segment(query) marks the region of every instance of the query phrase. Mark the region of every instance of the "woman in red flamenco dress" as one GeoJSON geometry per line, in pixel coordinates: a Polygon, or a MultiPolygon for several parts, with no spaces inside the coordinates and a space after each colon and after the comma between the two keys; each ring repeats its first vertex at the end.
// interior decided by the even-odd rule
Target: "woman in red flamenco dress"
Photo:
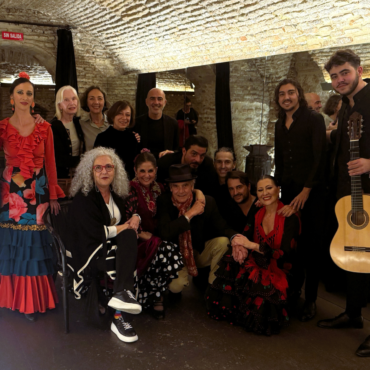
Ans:
{"type": "Polygon", "coordinates": [[[226,320],[233,324],[241,325],[244,329],[260,334],[270,335],[279,333],[281,328],[287,325],[289,321],[288,312],[289,288],[292,277],[291,271],[294,264],[296,241],[300,232],[300,222],[296,213],[289,217],[285,217],[277,212],[284,206],[279,200],[279,188],[272,176],[264,176],[257,184],[257,195],[260,202],[263,206],[256,214],[254,227],[246,227],[243,234],[234,237],[232,243],[233,247],[224,256],[216,273],[216,279],[206,293],[208,315],[212,318],[219,320],[226,320]]]}
{"type": "Polygon", "coordinates": [[[57,178],[54,154],[53,136],[50,124],[46,122],[36,124],[34,118],[31,114],[34,104],[34,87],[26,73],[22,72],[10,87],[10,95],[13,113],[12,117],[0,121],[0,146],[5,152],[6,166],[0,180],[1,193],[0,212],[0,306],[24,313],[29,320],[34,321],[36,312],[44,312],[48,309],[55,308],[57,297],[52,275],[54,271],[51,237],[43,223],[43,215],[46,209],[50,206],[52,212],[57,213],[60,208],[57,199],[66,196],[57,184],[57,178]]]}

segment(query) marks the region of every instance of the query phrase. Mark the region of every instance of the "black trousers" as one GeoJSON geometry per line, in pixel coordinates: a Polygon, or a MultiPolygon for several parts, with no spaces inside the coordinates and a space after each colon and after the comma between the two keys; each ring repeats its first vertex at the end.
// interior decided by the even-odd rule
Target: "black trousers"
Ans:
{"type": "MultiPolygon", "coordinates": [[[[320,278],[324,253],[323,249],[324,227],[324,193],[324,187],[318,186],[312,189],[306,202],[301,212],[301,225],[302,227],[301,234],[298,240],[296,257],[292,272],[293,276],[292,283],[292,292],[298,292],[302,287],[305,280],[305,300],[315,302],[317,298],[317,294],[320,278]]],[[[282,192],[282,201],[285,205],[289,205],[292,200],[303,190],[303,185],[292,184],[282,184],[281,188],[282,192]]]]}
{"type": "Polygon", "coordinates": [[[113,242],[117,245],[116,256],[116,278],[114,281],[114,294],[123,290],[127,290],[134,291],[134,271],[136,270],[137,256],[137,236],[135,231],[131,229],[127,229],[118,234],[113,242]]]}

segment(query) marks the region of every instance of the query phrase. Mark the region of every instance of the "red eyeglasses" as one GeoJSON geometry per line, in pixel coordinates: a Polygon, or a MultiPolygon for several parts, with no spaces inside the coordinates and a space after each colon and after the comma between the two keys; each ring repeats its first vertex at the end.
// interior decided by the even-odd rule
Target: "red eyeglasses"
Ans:
{"type": "Polygon", "coordinates": [[[93,166],[93,170],[95,170],[95,172],[102,172],[103,168],[105,168],[107,172],[111,172],[114,168],[114,165],[110,164],[108,164],[104,166],[100,165],[97,165],[93,166]]]}

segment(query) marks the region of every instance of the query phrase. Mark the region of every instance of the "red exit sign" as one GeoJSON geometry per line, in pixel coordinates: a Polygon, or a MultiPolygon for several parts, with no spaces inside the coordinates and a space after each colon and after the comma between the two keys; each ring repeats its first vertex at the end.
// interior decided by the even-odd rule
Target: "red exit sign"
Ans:
{"type": "Polygon", "coordinates": [[[19,33],[3,31],[2,34],[2,39],[13,40],[23,41],[23,33],[19,33]]]}

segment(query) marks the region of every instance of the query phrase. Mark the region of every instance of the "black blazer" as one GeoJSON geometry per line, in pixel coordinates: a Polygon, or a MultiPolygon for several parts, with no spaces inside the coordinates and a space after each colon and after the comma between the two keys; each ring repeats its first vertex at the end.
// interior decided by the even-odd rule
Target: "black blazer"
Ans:
{"type": "MultiPolygon", "coordinates": [[[[77,166],[81,157],[72,157],[72,150],[71,141],[63,123],[55,117],[50,122],[53,133],[54,141],[55,158],[57,171],[57,175],[58,179],[63,178],[69,178],[69,169],[77,166]]],[[[78,137],[80,140],[80,154],[84,153],[86,149],[85,148],[84,136],[79,121],[79,117],[74,117],[73,122],[75,126],[78,137]]]]}
{"type": "Polygon", "coordinates": [[[193,217],[189,223],[184,216],[179,217],[179,210],[172,204],[172,193],[164,193],[157,199],[158,236],[163,240],[179,244],[179,235],[187,230],[191,230],[193,249],[200,253],[204,250],[206,242],[214,238],[224,236],[230,239],[234,235],[238,233],[230,228],[219,213],[214,199],[209,196],[205,196],[206,200],[206,206],[203,214],[193,217]]]}
{"type": "MultiPolygon", "coordinates": [[[[175,119],[163,114],[164,130],[164,146],[165,150],[170,150],[175,151],[179,150],[179,143],[178,124],[175,119]]],[[[135,125],[132,129],[133,131],[138,133],[141,137],[141,143],[143,148],[148,148],[148,129],[147,131],[148,123],[148,114],[145,114],[136,118],[135,125]]]]}

